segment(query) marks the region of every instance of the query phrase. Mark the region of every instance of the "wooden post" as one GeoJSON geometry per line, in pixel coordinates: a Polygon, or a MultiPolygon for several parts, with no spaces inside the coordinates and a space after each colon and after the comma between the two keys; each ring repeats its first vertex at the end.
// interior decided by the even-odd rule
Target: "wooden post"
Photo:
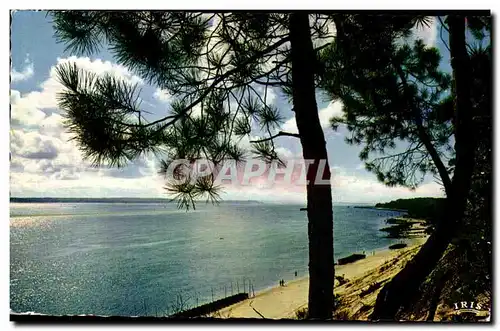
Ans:
{"type": "Polygon", "coordinates": [[[211,287],[212,301],[213,303],[214,299],[214,296],[213,287],[211,287]]]}

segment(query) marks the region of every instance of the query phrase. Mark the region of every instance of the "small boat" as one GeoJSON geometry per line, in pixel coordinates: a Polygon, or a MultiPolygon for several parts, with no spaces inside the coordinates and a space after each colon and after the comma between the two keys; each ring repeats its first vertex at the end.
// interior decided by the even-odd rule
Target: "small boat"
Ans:
{"type": "Polygon", "coordinates": [[[353,254],[349,256],[346,256],[348,257],[338,259],[338,265],[342,265],[354,262],[358,260],[366,258],[366,255],[364,254],[353,254]]]}
{"type": "Polygon", "coordinates": [[[399,243],[397,244],[396,244],[389,246],[389,249],[398,249],[402,248],[407,247],[407,244],[405,243],[399,243]]]}

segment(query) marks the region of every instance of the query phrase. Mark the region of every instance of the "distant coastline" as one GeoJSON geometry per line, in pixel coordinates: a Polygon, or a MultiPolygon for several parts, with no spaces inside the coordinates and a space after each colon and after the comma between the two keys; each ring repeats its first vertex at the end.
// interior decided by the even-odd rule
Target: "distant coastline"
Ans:
{"type": "Polygon", "coordinates": [[[353,208],[366,209],[384,210],[391,211],[406,212],[409,210],[405,209],[389,208],[384,207],[368,206],[353,206],[353,208]]]}
{"type": "MultiPolygon", "coordinates": [[[[160,198],[68,198],[46,197],[11,197],[10,200],[11,203],[167,203],[172,201],[170,199],[160,198]]],[[[243,203],[262,203],[261,201],[253,200],[225,200],[220,203],[228,203],[232,202],[243,203]]],[[[201,203],[206,201],[198,201],[201,203]]]]}

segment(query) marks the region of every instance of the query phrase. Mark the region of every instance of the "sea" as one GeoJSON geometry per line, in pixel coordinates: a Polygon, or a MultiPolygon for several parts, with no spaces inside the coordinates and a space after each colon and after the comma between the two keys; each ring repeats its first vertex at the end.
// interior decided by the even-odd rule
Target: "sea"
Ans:
{"type": "MultiPolygon", "coordinates": [[[[179,210],[175,204],[154,202],[124,203],[10,203],[10,309],[16,313],[30,312],[54,315],[72,315],[89,314],[109,316],[167,316],[173,313],[241,292],[253,293],[278,285],[280,280],[290,281],[308,275],[308,245],[306,212],[300,210],[304,205],[237,201],[217,204],[198,204],[196,210],[179,210]]],[[[354,253],[373,253],[401,240],[384,238],[384,232],[379,231],[387,218],[399,216],[402,212],[362,208],[344,204],[334,204],[334,260],[354,253]]]]}

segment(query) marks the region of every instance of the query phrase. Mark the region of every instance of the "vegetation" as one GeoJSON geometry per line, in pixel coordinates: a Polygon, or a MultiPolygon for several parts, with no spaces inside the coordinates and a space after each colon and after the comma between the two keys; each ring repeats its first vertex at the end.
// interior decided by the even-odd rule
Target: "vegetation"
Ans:
{"type": "MultiPolygon", "coordinates": [[[[145,11],[57,11],[52,13],[56,38],[74,52],[91,54],[106,46],[118,63],[124,65],[152,85],[168,93],[171,98],[170,109],[155,119],[142,110],[138,88],[110,76],[98,77],[70,63],[57,67],[58,79],[65,88],[58,98],[60,108],[67,113],[66,125],[73,134],[85,157],[97,165],[121,166],[145,153],[155,153],[161,159],[167,192],[173,196],[181,208],[195,208],[195,202],[202,198],[216,203],[220,198],[221,186],[216,184],[212,173],[192,180],[188,171],[201,159],[208,159],[216,170],[226,162],[242,162],[249,153],[239,143],[243,138],[260,137],[250,141],[252,155],[271,163],[282,164],[274,144],[275,139],[297,139],[301,145],[304,159],[313,160],[307,172],[307,214],[309,222],[309,318],[328,319],[332,316],[334,270],[330,267],[333,260],[333,225],[331,184],[316,184],[315,178],[321,160],[328,160],[323,131],[320,124],[315,92],[315,76],[318,53],[333,40],[331,28],[332,18],[327,14],[287,13],[212,13],[145,11]],[[289,98],[293,109],[276,109],[268,99],[272,90],[289,98]],[[280,131],[285,114],[294,113],[299,134],[280,131]],[[173,176],[167,176],[170,164],[180,158],[188,161],[174,167],[173,176]]],[[[327,161],[322,179],[330,179],[330,168],[327,161]]]]}
{"type": "Polygon", "coordinates": [[[381,281],[376,283],[374,283],[370,284],[368,288],[362,291],[361,292],[359,295],[361,297],[363,297],[375,291],[381,287],[382,285],[381,281]]]}
{"type": "MultiPolygon", "coordinates": [[[[251,142],[253,155],[269,163],[282,164],[274,144],[275,139],[299,139],[305,159],[315,160],[306,173],[310,284],[308,310],[300,315],[312,319],[330,319],[336,306],[334,298],[332,194],[330,185],[318,185],[314,179],[321,160],[328,160],[323,131],[320,124],[316,99],[317,88],[325,91],[329,99],[342,101],[344,114],[331,120],[333,130],[344,124],[349,131],[348,143],[362,146],[360,157],[383,184],[414,189],[430,174],[442,185],[446,198],[399,200],[384,204],[385,208],[407,209],[410,217],[431,219],[435,226],[430,237],[413,259],[379,292],[372,319],[397,320],[418,304],[429,305],[429,312],[433,312],[446,286],[461,293],[476,295],[491,285],[491,39],[486,47],[469,45],[466,28],[479,42],[491,33],[491,17],[452,15],[439,19],[448,36],[452,73],[442,70],[439,50],[409,38],[413,28],[430,24],[429,17],[414,15],[329,14],[285,13],[192,13],[153,11],[121,12],[68,11],[52,13],[57,38],[74,52],[93,53],[106,45],[117,61],[172,97],[170,109],[159,118],[149,117],[141,107],[137,88],[109,76],[98,77],[73,65],[62,65],[56,70],[65,90],[59,95],[59,107],[67,112],[66,124],[86,157],[95,164],[120,166],[144,153],[156,153],[161,160],[164,175],[174,160],[185,159],[187,163],[176,166],[172,176],[166,176],[166,189],[178,202],[179,207],[189,209],[201,198],[219,202],[221,187],[215,183],[213,173],[193,180],[187,172],[201,159],[208,159],[216,169],[228,160],[243,161],[249,153],[238,143],[245,137],[260,136],[251,142]],[[268,103],[269,91],[277,91],[290,99],[299,134],[281,131],[284,113],[268,103]],[[330,28],[334,23],[337,36],[333,40],[330,28]]],[[[321,178],[331,179],[328,162],[321,178]]],[[[406,230],[408,222],[394,225],[400,230],[406,230]]]]}
{"type": "Polygon", "coordinates": [[[372,318],[388,320],[397,319],[397,314],[411,302],[426,279],[433,271],[449,245],[463,227],[469,206],[467,202],[470,192],[480,124],[484,115],[491,106],[490,84],[484,69],[489,67],[490,47],[469,47],[466,42],[465,25],[471,30],[476,38],[482,38],[491,31],[491,18],[454,15],[447,16],[441,26],[448,31],[452,76],[440,70],[440,54],[435,48],[427,47],[419,39],[412,44],[405,41],[408,31],[404,17],[389,18],[378,15],[353,15],[349,17],[338,17],[336,21],[337,33],[336,43],[322,52],[324,70],[322,84],[332,97],[343,101],[345,114],[332,120],[332,126],[335,130],[341,123],[353,134],[347,139],[347,143],[364,145],[360,155],[367,169],[375,173],[380,181],[389,186],[401,185],[413,189],[423,181],[427,173],[434,175],[443,186],[446,196],[443,208],[436,218],[435,230],[419,252],[379,293],[372,318]],[[473,64],[481,58],[481,66],[473,64]],[[364,40],[353,44],[352,40],[364,40]]]}
{"type": "Polygon", "coordinates": [[[410,311],[417,316],[422,315],[429,320],[433,320],[438,306],[442,301],[446,306],[458,301],[475,301],[480,300],[486,307],[491,305],[492,287],[492,164],[492,119],[491,96],[489,92],[491,88],[491,57],[490,53],[483,54],[473,53],[471,58],[473,71],[476,78],[472,90],[473,100],[482,101],[482,106],[478,108],[479,113],[476,118],[478,129],[478,141],[475,153],[475,162],[472,177],[471,187],[468,198],[468,205],[462,226],[437,266],[422,285],[421,296],[410,305],[406,311],[410,311]]]}
{"type": "Polygon", "coordinates": [[[395,209],[402,210],[406,210],[408,217],[412,218],[423,219],[429,220],[433,222],[439,218],[440,214],[444,207],[445,199],[443,198],[411,198],[409,199],[399,199],[385,203],[377,203],[374,207],[380,208],[395,209]]]}

